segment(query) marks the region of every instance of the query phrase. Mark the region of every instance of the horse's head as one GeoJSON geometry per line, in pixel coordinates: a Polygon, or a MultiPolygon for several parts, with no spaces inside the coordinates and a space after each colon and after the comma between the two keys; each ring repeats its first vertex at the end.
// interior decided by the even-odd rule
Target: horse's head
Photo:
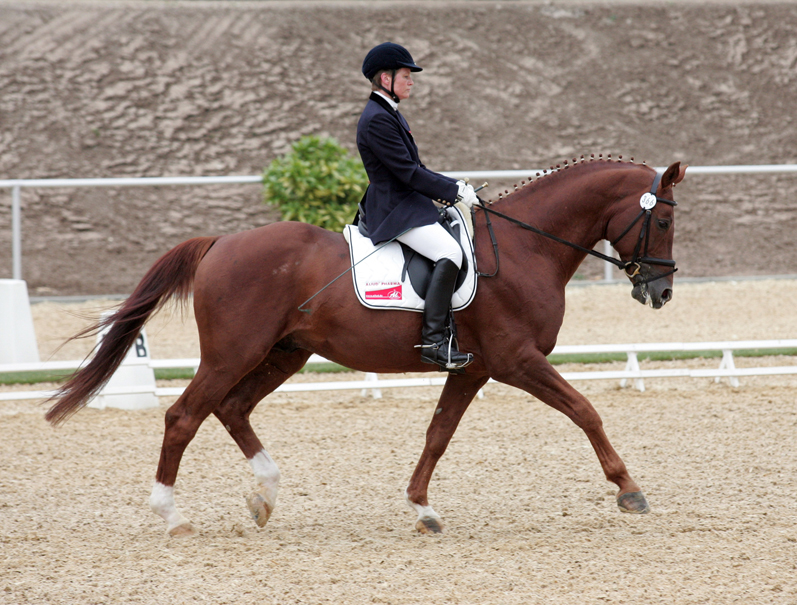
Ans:
{"type": "Polygon", "coordinates": [[[625,263],[625,271],[633,285],[632,296],[642,304],[649,304],[654,308],[659,309],[672,298],[672,286],[676,263],[672,259],[672,248],[674,233],[674,203],[672,188],[683,179],[686,168],[675,162],[662,174],[657,174],[646,191],[637,191],[625,197],[621,203],[623,208],[613,216],[607,227],[608,238],[625,263]]]}

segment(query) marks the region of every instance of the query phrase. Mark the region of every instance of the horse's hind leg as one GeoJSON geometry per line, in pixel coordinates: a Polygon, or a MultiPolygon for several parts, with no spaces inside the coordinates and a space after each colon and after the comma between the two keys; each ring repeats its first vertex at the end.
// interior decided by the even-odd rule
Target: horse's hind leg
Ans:
{"type": "Polygon", "coordinates": [[[422,533],[442,533],[443,529],[442,519],[428,503],[427,492],[430,479],[437,463],[445,451],[464,413],[475,396],[488,380],[487,376],[477,376],[450,374],[447,380],[430,424],[427,430],[425,446],[405,493],[406,502],[418,513],[415,529],[422,533]]]}
{"type": "Polygon", "coordinates": [[[174,487],[179,467],[184,451],[195,435],[200,425],[221,402],[234,385],[237,380],[209,369],[205,366],[200,366],[198,373],[175,403],[166,411],[164,438],[155,482],[150,498],[151,510],[166,520],[168,533],[173,536],[193,535],[195,531],[191,524],[177,509],[174,498],[174,487]]]}
{"type": "Polygon", "coordinates": [[[249,424],[248,417],[258,402],[304,365],[310,353],[299,350],[290,353],[272,351],[262,363],[235,383],[231,384],[232,379],[201,366],[197,375],[178,400],[166,413],[166,426],[156,480],[150,498],[151,509],[166,521],[168,533],[173,536],[192,535],[196,533],[192,525],[177,509],[174,497],[174,487],[182,455],[204,420],[213,412],[221,420],[249,460],[257,479],[266,495],[263,501],[273,508],[279,473],[249,424]]]}
{"type": "Polygon", "coordinates": [[[246,499],[251,514],[256,524],[260,527],[265,526],[276,504],[280,475],[279,469],[259,440],[251,426],[249,416],[258,403],[296,372],[303,367],[310,355],[308,351],[298,350],[289,353],[273,350],[259,366],[242,379],[228,395],[214,413],[241,449],[253,470],[257,487],[246,499]]]}

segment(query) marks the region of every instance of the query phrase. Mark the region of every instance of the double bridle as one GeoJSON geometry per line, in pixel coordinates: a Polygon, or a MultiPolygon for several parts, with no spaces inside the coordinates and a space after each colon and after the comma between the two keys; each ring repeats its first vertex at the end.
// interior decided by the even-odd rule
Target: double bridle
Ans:
{"type": "Polygon", "coordinates": [[[634,251],[632,259],[625,262],[573,243],[492,209],[480,200],[480,208],[486,212],[486,222],[493,246],[496,263],[496,269],[492,274],[478,273],[484,277],[492,277],[498,273],[499,265],[498,247],[492,227],[489,214],[493,214],[523,228],[613,264],[624,271],[635,285],[645,285],[673,274],[677,271],[674,259],[663,259],[649,256],[650,223],[652,218],[652,211],[658,202],[673,206],[678,205],[675,201],[666,199],[655,195],[663,174],[657,172],[650,190],[641,196],[640,201],[641,211],[636,217],[611,244],[613,246],[626,236],[633,227],[642,219],[642,224],[634,251]],[[654,265],[670,267],[671,270],[652,277],[646,277],[640,273],[643,265],[654,265]]]}

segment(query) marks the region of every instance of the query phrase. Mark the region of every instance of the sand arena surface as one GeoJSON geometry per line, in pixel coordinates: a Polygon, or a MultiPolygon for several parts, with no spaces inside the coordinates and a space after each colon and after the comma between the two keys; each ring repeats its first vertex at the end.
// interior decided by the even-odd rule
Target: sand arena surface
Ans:
{"type": "MultiPolygon", "coordinates": [[[[43,409],[33,401],[0,403],[0,539],[2,543],[1,603],[587,603],[794,603],[797,599],[797,461],[796,377],[744,378],[740,388],[698,379],[648,379],[646,393],[621,388],[613,381],[575,383],[601,413],[611,440],[648,496],[653,511],[644,517],[620,514],[614,502],[614,486],[606,482],[585,436],[567,418],[517,389],[490,384],[467,412],[430,485],[430,500],[447,524],[444,536],[422,537],[414,532],[415,514],[402,502],[402,493],[419,455],[440,388],[392,389],[378,401],[357,392],[277,394],[268,398],[253,412],[253,424],[284,474],[277,508],[265,530],[250,521],[243,498],[253,486],[251,471],[234,443],[215,419],[205,423],[185,454],[177,485],[178,504],[201,534],[187,541],[167,538],[163,521],[148,511],[147,501],[157,463],[167,398],[158,409],[136,412],[84,410],[56,431],[43,421],[43,409]]],[[[792,308],[797,281],[676,284],[674,301],[657,313],[631,300],[629,286],[571,288],[560,343],[786,338],[797,334],[797,317],[792,308]]],[[[162,314],[147,327],[154,357],[189,357],[197,354],[193,324],[162,314]]],[[[83,324],[67,313],[99,304],[63,305],[49,303],[32,306],[43,359],[61,338],[83,324]]],[[[737,359],[737,364],[793,365],[793,358],[737,359]]],[[[719,359],[645,365],[713,367],[719,359]]],[[[82,343],[71,343],[54,357],[75,358],[82,343]]],[[[590,369],[572,364],[561,371],[590,369]]]]}

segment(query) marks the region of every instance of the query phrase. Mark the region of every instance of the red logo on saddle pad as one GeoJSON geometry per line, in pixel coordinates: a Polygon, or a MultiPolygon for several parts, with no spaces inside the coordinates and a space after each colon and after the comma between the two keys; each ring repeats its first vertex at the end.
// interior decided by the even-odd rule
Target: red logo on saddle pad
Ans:
{"type": "Polygon", "coordinates": [[[377,290],[365,291],[365,300],[402,300],[402,285],[399,284],[394,286],[377,290]]]}

